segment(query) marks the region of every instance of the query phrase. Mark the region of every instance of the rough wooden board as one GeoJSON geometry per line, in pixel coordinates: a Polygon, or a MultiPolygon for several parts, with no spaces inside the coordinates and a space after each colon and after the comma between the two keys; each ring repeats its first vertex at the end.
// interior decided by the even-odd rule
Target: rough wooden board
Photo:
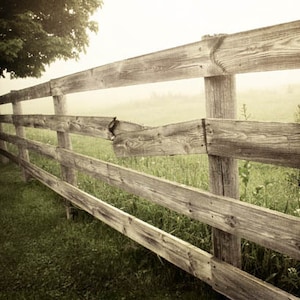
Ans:
{"type": "Polygon", "coordinates": [[[113,142],[114,151],[117,156],[143,156],[166,155],[187,154],[206,153],[206,148],[202,124],[201,120],[192,121],[167,125],[138,131],[121,133],[116,135],[116,137],[113,142]]]}
{"type": "Polygon", "coordinates": [[[52,90],[56,88],[62,94],[95,89],[99,89],[174,80],[201,77],[275,70],[291,69],[300,68],[300,41],[299,37],[300,21],[288,23],[234,34],[210,37],[198,42],[129,59],[60,78],[51,81],[52,90]]]}
{"type": "Polygon", "coordinates": [[[76,205],[110,226],[125,235],[179,267],[211,285],[211,269],[210,262],[212,255],[208,253],[149,224],[131,215],[120,210],[93,196],[88,194],[33,165],[21,160],[20,162],[32,176],[50,188],[76,205]]]}
{"type": "Polygon", "coordinates": [[[47,83],[44,83],[27,88],[16,91],[10,91],[12,92],[1,96],[0,97],[0,104],[4,104],[9,103],[22,101],[29,100],[51,96],[50,82],[45,82],[47,83]]]}
{"type": "Polygon", "coordinates": [[[299,35],[300,21],[287,23],[233,34],[208,37],[201,41],[129,59],[109,64],[55,79],[43,84],[0,96],[0,104],[27,100],[49,96],[59,96],[64,94],[116,87],[192,78],[232,74],[300,68],[300,40],[299,35]]]}
{"type": "Polygon", "coordinates": [[[36,153],[41,154],[50,158],[57,159],[58,156],[56,147],[49,145],[47,145],[41,142],[29,140],[24,138],[21,138],[17,136],[8,134],[1,132],[0,133],[0,139],[9,143],[19,145],[27,149],[28,150],[34,151],[36,153]]]}
{"type": "Polygon", "coordinates": [[[43,115],[0,115],[0,123],[13,123],[18,126],[40,128],[92,136],[112,140],[116,156],[136,156],[198,154],[207,153],[211,155],[229,157],[279,165],[296,168],[300,168],[300,124],[291,123],[245,121],[225,119],[221,120],[208,118],[157,127],[149,127],[124,121],[115,120],[113,132],[108,129],[114,118],[108,117],[67,116],[43,115]]]}
{"type": "MultiPolygon", "coordinates": [[[[65,181],[73,185],[73,186],[77,186],[77,175],[76,170],[72,167],[65,165],[63,161],[60,162],[61,174],[61,178],[65,181]]],[[[66,96],[62,95],[58,96],[53,96],[54,111],[57,116],[65,116],[67,113],[67,105],[66,96]]],[[[58,147],[64,148],[65,149],[72,150],[72,143],[71,138],[68,132],[64,132],[57,130],[57,141],[58,147]]],[[[72,211],[72,206],[70,202],[66,200],[66,204],[65,202],[67,219],[71,218],[72,211]]]]}
{"type": "Polygon", "coordinates": [[[89,117],[85,116],[51,115],[25,115],[23,116],[14,116],[12,121],[16,124],[22,124],[22,126],[53,130],[58,132],[71,133],[86,135],[108,139],[110,139],[111,135],[109,132],[108,127],[109,123],[114,119],[111,117],[89,117]]]}
{"type": "Polygon", "coordinates": [[[149,175],[92,158],[70,152],[62,149],[58,149],[59,159],[67,165],[73,166],[82,171],[109,184],[120,188],[130,193],[140,196],[160,205],[181,213],[232,234],[241,236],[264,246],[286,254],[296,259],[300,259],[300,238],[299,234],[300,222],[299,218],[291,216],[264,208],[259,207],[233,199],[216,195],[194,188],[149,175]]]}
{"type": "Polygon", "coordinates": [[[212,268],[213,288],[217,291],[230,298],[230,299],[249,300],[263,299],[264,300],[299,300],[299,298],[290,294],[247,273],[241,270],[223,262],[215,258],[212,258],[212,268]]]}
{"type": "Polygon", "coordinates": [[[226,37],[216,51],[214,57],[214,59],[221,69],[231,74],[247,73],[265,71],[274,71],[288,69],[299,69],[300,57],[299,53],[300,47],[300,20],[296,21],[252,30],[244,32],[241,32],[226,36],[226,37]]]}
{"type": "Polygon", "coordinates": [[[37,167],[5,151],[0,149],[0,153],[8,157],[14,162],[19,163],[29,171],[32,176],[63,196],[71,200],[77,205],[105,223],[161,256],[202,280],[211,285],[217,291],[232,299],[250,300],[251,299],[262,299],[271,300],[275,299],[290,300],[297,300],[298,298],[256,278],[243,271],[213,257],[209,254],[189,244],[142,221],[84,192],[37,167]]]}
{"type": "Polygon", "coordinates": [[[286,254],[296,259],[300,259],[300,238],[299,234],[300,222],[299,218],[225,197],[217,196],[207,192],[180,184],[162,179],[112,164],[78,154],[51,146],[44,147],[38,142],[24,141],[17,137],[6,135],[2,133],[0,137],[9,142],[24,144],[30,149],[46,155],[63,163],[68,166],[75,168],[103,181],[113,186],[121,188],[128,192],[145,198],[153,202],[203,222],[227,232],[238,235],[269,248],[286,254]]]}
{"type": "MultiPolygon", "coordinates": [[[[205,85],[206,111],[207,117],[224,119],[225,118],[236,118],[237,112],[236,89],[235,75],[225,75],[223,76],[206,77],[204,81],[205,85]]],[[[208,155],[209,187],[210,192],[217,195],[230,197],[235,199],[239,199],[239,179],[237,162],[234,158],[213,155],[208,151],[207,142],[207,127],[205,123],[205,138],[207,151],[208,155]]],[[[214,256],[241,269],[242,262],[241,247],[241,239],[239,235],[235,235],[219,228],[212,227],[212,236],[213,252],[214,256]]]]}
{"type": "Polygon", "coordinates": [[[205,123],[207,139],[207,149],[209,154],[214,155],[220,155],[230,157],[280,165],[289,167],[300,168],[300,124],[294,123],[264,122],[230,120],[206,119],[205,123]]]}
{"type": "Polygon", "coordinates": [[[23,145],[32,150],[45,155],[61,162],[68,166],[84,172],[113,186],[121,188],[128,192],[132,193],[145,198],[153,202],[193,218],[230,233],[235,234],[267,247],[286,254],[296,259],[300,259],[300,238],[299,233],[300,223],[300,219],[295,217],[228,198],[218,196],[190,187],[162,179],[99,160],[54,147],[49,145],[45,146],[38,142],[33,142],[2,133],[0,133],[0,138],[8,142],[23,145]]]}

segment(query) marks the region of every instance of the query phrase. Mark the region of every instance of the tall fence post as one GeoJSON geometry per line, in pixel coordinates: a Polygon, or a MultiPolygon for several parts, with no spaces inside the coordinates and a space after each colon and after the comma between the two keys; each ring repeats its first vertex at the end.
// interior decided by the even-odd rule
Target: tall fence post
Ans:
{"type": "MultiPolygon", "coordinates": [[[[66,115],[67,113],[67,106],[66,99],[65,95],[54,95],[53,98],[54,107],[54,111],[56,115],[66,115]]],[[[76,175],[75,170],[62,164],[61,165],[61,176],[63,180],[75,186],[77,185],[77,179],[76,175]]],[[[68,133],[64,132],[57,131],[58,147],[59,147],[67,149],[72,150],[72,145],[70,136],[68,133]]],[[[69,200],[65,200],[66,210],[67,219],[70,219],[71,217],[74,213],[74,208],[69,200]]]]}
{"type": "MultiPolygon", "coordinates": [[[[24,146],[20,145],[18,147],[19,154],[19,158],[24,160],[25,161],[29,162],[30,160],[28,151],[24,146]]],[[[26,139],[26,135],[24,127],[14,123],[16,134],[18,137],[26,139]]],[[[14,115],[22,115],[22,107],[21,102],[12,102],[13,112],[14,115]]],[[[22,168],[22,171],[23,179],[25,182],[29,180],[30,179],[30,175],[28,174],[24,168],[22,168]]]]}
{"type": "MultiPolygon", "coordinates": [[[[7,151],[7,146],[6,142],[0,139],[0,149],[5,150],[3,151],[7,151]]],[[[2,164],[7,164],[9,161],[9,159],[4,156],[0,155],[0,160],[2,164]]],[[[0,121],[0,133],[4,132],[3,127],[3,125],[0,121]]],[[[1,112],[0,110],[0,114],[1,116],[1,112]]]]}
{"type": "MultiPolygon", "coordinates": [[[[223,76],[205,77],[206,111],[208,118],[222,118],[235,119],[237,111],[236,97],[235,76],[233,75],[227,75],[223,76]]],[[[238,169],[236,160],[235,159],[209,155],[209,165],[210,191],[215,194],[239,199],[238,169]]],[[[213,246],[214,256],[235,266],[241,268],[241,242],[239,237],[230,234],[218,229],[213,228],[212,234],[213,238],[213,246]]]]}

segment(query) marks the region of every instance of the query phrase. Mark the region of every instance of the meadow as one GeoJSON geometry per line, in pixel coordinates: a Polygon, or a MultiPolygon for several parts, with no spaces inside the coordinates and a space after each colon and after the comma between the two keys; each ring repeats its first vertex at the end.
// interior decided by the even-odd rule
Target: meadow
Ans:
{"type": "MultiPolygon", "coordinates": [[[[79,209],[73,221],[66,221],[62,199],[34,180],[26,184],[21,181],[18,168],[10,164],[5,166],[1,164],[0,185],[1,206],[0,217],[0,259],[2,272],[0,276],[0,299],[182,299],[223,299],[208,286],[177,268],[101,223],[79,209]]],[[[205,225],[109,186],[82,173],[78,173],[78,186],[83,190],[101,199],[205,250],[211,253],[211,228],[205,225]]],[[[208,190],[208,164],[206,155],[117,158],[112,151],[111,142],[95,138],[72,135],[72,142],[74,151],[184,184],[208,190]]],[[[239,160],[240,200],[300,217],[300,174],[299,170],[239,160]]],[[[158,125],[205,117],[204,95],[191,96],[169,95],[153,95],[148,99],[125,102],[117,105],[113,104],[94,109],[93,115],[116,116],[120,119],[147,125],[158,125]]],[[[300,121],[300,87],[290,86],[279,90],[246,91],[238,94],[239,118],[244,119],[268,121],[300,121]]],[[[300,297],[300,263],[286,256],[264,248],[249,241],[242,240],[244,270],[300,297]]],[[[56,146],[56,133],[35,129],[25,129],[28,138],[56,146]]],[[[30,153],[31,161],[53,174],[60,175],[59,165],[52,161],[34,153],[30,153]]],[[[69,104],[71,114],[92,114],[78,106],[69,104]]],[[[5,126],[5,130],[9,132],[13,131],[12,126],[5,126]]],[[[16,152],[16,148],[10,146],[11,151],[16,152]]]]}

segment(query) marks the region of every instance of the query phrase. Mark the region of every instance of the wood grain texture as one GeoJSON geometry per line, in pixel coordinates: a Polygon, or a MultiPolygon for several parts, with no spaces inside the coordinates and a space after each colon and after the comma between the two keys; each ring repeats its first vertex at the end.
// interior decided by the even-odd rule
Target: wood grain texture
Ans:
{"type": "Polygon", "coordinates": [[[95,197],[88,194],[33,165],[21,160],[20,162],[32,176],[59,194],[98,219],[152,251],[184,270],[207,283],[211,285],[211,270],[210,261],[212,256],[208,253],[149,224],[102,201],[95,197]]]}
{"type": "Polygon", "coordinates": [[[0,96],[0,104],[2,104],[16,102],[35,99],[37,98],[41,98],[51,96],[51,93],[50,82],[45,82],[47,83],[44,83],[27,88],[15,91],[11,91],[10,93],[0,96]]]}
{"type": "Polygon", "coordinates": [[[128,156],[143,156],[166,155],[189,154],[202,153],[206,153],[206,148],[203,130],[202,121],[197,119],[196,121],[192,121],[145,129],[138,131],[121,133],[116,135],[116,137],[113,142],[113,147],[116,155],[121,157],[128,156]]]}
{"type": "MultiPolygon", "coordinates": [[[[29,161],[29,154],[27,149],[21,145],[18,145],[18,147],[19,157],[27,161],[29,161]]],[[[21,138],[26,138],[26,135],[24,127],[17,124],[14,124],[16,133],[17,136],[21,138]]],[[[12,103],[13,109],[13,114],[16,115],[21,115],[22,113],[22,103],[20,102],[14,102],[12,103]]],[[[31,178],[30,177],[26,171],[25,169],[22,169],[23,180],[26,182],[27,181],[31,178]]]]}
{"type": "MultiPolygon", "coordinates": [[[[63,161],[60,162],[61,172],[61,176],[63,180],[75,186],[77,185],[77,175],[74,168],[65,165],[63,161]]],[[[55,114],[59,116],[63,116],[67,114],[67,105],[66,98],[63,94],[59,96],[53,96],[53,100],[54,110],[55,114]]],[[[68,132],[64,132],[57,130],[57,141],[58,147],[64,148],[65,149],[72,150],[72,143],[71,138],[68,132]]],[[[72,215],[73,211],[73,209],[71,203],[67,201],[69,199],[66,199],[65,203],[66,209],[66,215],[67,219],[70,219],[72,215]]]]}
{"type": "Polygon", "coordinates": [[[50,158],[57,160],[58,157],[57,152],[57,148],[53,146],[47,145],[41,142],[29,140],[18,136],[12,135],[6,133],[0,132],[0,140],[26,148],[28,150],[34,151],[36,153],[41,154],[50,158]]]}
{"type": "MultiPolygon", "coordinates": [[[[206,112],[207,117],[218,118],[236,118],[237,109],[235,77],[232,75],[223,76],[205,77],[206,112]]],[[[230,157],[211,155],[208,150],[209,172],[209,190],[214,194],[239,199],[239,182],[237,161],[230,157]]],[[[228,233],[228,232],[218,228],[212,228],[212,236],[214,256],[241,269],[242,260],[241,253],[241,240],[239,236],[228,233]]],[[[206,124],[205,126],[205,132],[207,131],[206,124]]]]}
{"type": "Polygon", "coordinates": [[[125,190],[130,193],[140,196],[160,205],[198,220],[229,233],[235,234],[261,245],[288,255],[296,259],[300,260],[300,238],[299,234],[300,226],[300,219],[295,217],[225,197],[218,196],[204,191],[173,182],[162,179],[116,165],[61,149],[48,145],[46,146],[39,142],[26,140],[16,136],[0,133],[0,139],[15,144],[19,144],[25,146],[29,149],[45,155],[78,170],[86,173],[111,185],[125,190]]]}
{"type": "Polygon", "coordinates": [[[294,123],[259,122],[251,121],[225,120],[208,119],[205,121],[207,141],[207,149],[209,154],[214,155],[220,155],[230,157],[280,165],[289,167],[300,168],[300,124],[294,123]]]}
{"type": "Polygon", "coordinates": [[[100,137],[106,139],[111,139],[111,135],[108,129],[108,126],[113,119],[112,117],[94,117],[78,116],[56,115],[28,115],[24,116],[14,116],[13,118],[15,123],[27,127],[39,128],[44,129],[48,129],[64,133],[72,133],[97,137],[100,137]]]}
{"type": "Polygon", "coordinates": [[[57,90],[60,93],[66,94],[75,92],[126,86],[182,79],[193,78],[203,76],[205,69],[211,69],[205,72],[214,73],[213,66],[210,65],[209,54],[209,43],[205,42],[196,42],[191,44],[178,47],[149,54],[112,63],[60,78],[51,81],[51,86],[53,91],[57,90]]]}
{"type": "Polygon", "coordinates": [[[256,206],[226,197],[220,196],[194,188],[149,175],[126,168],[106,162],[71,152],[63,149],[57,149],[59,161],[63,161],[66,165],[77,168],[77,170],[82,171],[109,184],[141,197],[182,214],[205,223],[229,233],[240,236],[266,247],[286,254],[296,259],[300,259],[300,238],[299,234],[300,222],[299,218],[256,206]]]}
{"type": "Polygon", "coordinates": [[[214,57],[217,64],[227,73],[233,74],[266,71],[271,71],[289,69],[296,69],[300,67],[300,57],[299,53],[300,45],[300,21],[293,22],[266,27],[238,33],[226,36],[221,44],[216,51],[214,57]]]}
{"type": "Polygon", "coordinates": [[[0,104],[26,100],[49,96],[59,96],[66,94],[106,88],[117,87],[174,80],[232,74],[300,68],[300,21],[296,21],[279,25],[233,34],[208,37],[201,41],[117,62],[112,63],[52,80],[43,84],[0,96],[0,104]]]}
{"type": "Polygon", "coordinates": [[[299,35],[300,25],[300,21],[295,22],[228,35],[214,36],[198,42],[138,57],[114,63],[51,81],[51,87],[60,89],[64,93],[70,93],[89,90],[165,81],[183,79],[241,73],[300,68],[300,40],[299,35]]]}
{"type": "Polygon", "coordinates": [[[213,288],[217,291],[230,298],[230,299],[249,300],[263,299],[266,300],[299,300],[299,298],[290,294],[247,273],[241,270],[223,262],[215,258],[212,258],[212,268],[213,288]]]}
{"type": "Polygon", "coordinates": [[[179,267],[211,285],[215,290],[232,299],[240,299],[244,300],[261,299],[271,300],[275,299],[290,300],[297,300],[298,298],[254,277],[249,274],[222,261],[184,241],[183,241],[116,208],[95,197],[88,194],[31,164],[1,149],[0,154],[7,156],[9,159],[22,166],[35,178],[59,194],[68,199],[81,208],[120,232],[179,267]]]}
{"type": "Polygon", "coordinates": [[[149,127],[129,122],[117,120],[113,132],[109,131],[109,126],[114,118],[108,117],[68,116],[45,115],[0,115],[0,123],[13,123],[19,126],[47,129],[56,131],[90,136],[113,140],[113,148],[116,155],[121,157],[132,156],[184,155],[193,154],[205,154],[235,158],[296,168],[300,168],[300,125],[296,123],[264,122],[232,120],[226,119],[219,120],[210,118],[166,125],[158,127],[149,127]]]}

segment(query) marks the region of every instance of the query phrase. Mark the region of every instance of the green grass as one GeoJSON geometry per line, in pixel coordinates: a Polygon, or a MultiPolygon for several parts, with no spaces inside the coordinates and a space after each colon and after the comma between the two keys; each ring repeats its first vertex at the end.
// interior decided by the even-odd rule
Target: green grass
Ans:
{"type": "Polygon", "coordinates": [[[85,213],[80,211],[76,219],[68,222],[65,218],[63,203],[59,196],[34,180],[24,184],[21,180],[18,167],[10,164],[0,166],[0,197],[1,201],[0,220],[0,269],[0,299],[174,299],[221,299],[210,287],[168,263],[142,247],[85,213]]]}
{"type": "MultiPolygon", "coordinates": [[[[81,210],[72,222],[66,221],[62,199],[34,180],[26,184],[21,181],[19,169],[11,164],[0,166],[0,206],[0,256],[1,270],[6,270],[0,274],[0,299],[196,299],[222,299],[210,287],[175,267],[93,218],[81,210]]],[[[192,220],[110,186],[79,172],[78,177],[78,187],[144,220],[209,252],[211,251],[211,230],[209,226],[192,220]]],[[[202,189],[208,190],[208,164],[206,156],[194,155],[187,156],[120,158],[115,157],[110,142],[95,138],[72,135],[73,148],[77,152],[101,159],[150,174],[202,189]]],[[[239,166],[241,200],[296,216],[300,217],[300,205],[299,170],[263,164],[240,161],[239,166]]],[[[134,121],[147,125],[156,125],[193,119],[205,116],[203,105],[197,97],[175,98],[176,105],[171,105],[172,100],[164,96],[150,101],[152,105],[130,103],[102,108],[100,112],[93,115],[116,115],[120,119],[134,121]]],[[[243,240],[243,269],[258,277],[299,296],[300,284],[300,262],[245,240],[243,240]]],[[[288,94],[289,101],[278,105],[285,92],[245,92],[238,95],[240,108],[244,102],[251,115],[250,119],[278,121],[294,121],[296,104],[299,103],[300,89],[293,87],[288,94]],[[274,106],[279,114],[274,114],[274,106]],[[262,101],[252,101],[258,98],[262,101]]],[[[58,164],[39,155],[30,152],[30,160],[52,174],[59,176],[60,169],[58,164]]],[[[35,129],[26,129],[27,137],[56,146],[56,133],[35,129]]],[[[9,147],[13,152],[17,152],[16,147],[9,147]]],[[[8,126],[6,131],[14,131],[8,126]]]]}
{"type": "MultiPolygon", "coordinates": [[[[56,293],[60,299],[118,299],[118,296],[125,299],[138,299],[148,294],[147,289],[157,292],[148,299],[199,299],[199,295],[205,299],[214,299],[215,295],[206,285],[159,258],[80,210],[74,221],[66,222],[62,201],[59,197],[35,181],[25,184],[20,181],[18,169],[10,165],[1,167],[2,207],[0,219],[4,222],[0,225],[4,229],[13,225],[13,230],[20,233],[12,233],[8,230],[0,239],[5,248],[1,252],[1,261],[8,263],[15,272],[9,272],[10,276],[4,274],[0,281],[12,289],[4,293],[4,298],[11,293],[20,296],[23,292],[25,299],[45,293],[56,293]],[[12,196],[9,192],[12,188],[16,193],[12,196]],[[75,268],[83,274],[74,272],[75,268]],[[24,277],[24,282],[17,285],[24,277]],[[109,261],[112,265],[106,266],[109,261]],[[48,275],[43,278],[44,272],[48,275]],[[10,263],[17,260],[14,265],[10,263]]],[[[146,221],[209,252],[211,251],[211,231],[209,226],[193,220],[107,185],[80,172],[77,179],[80,188],[146,221]]],[[[94,138],[73,136],[73,143],[76,151],[154,175],[204,189],[208,189],[208,166],[206,156],[186,156],[133,158],[119,159],[114,156],[109,143],[96,141],[94,138]]],[[[255,163],[251,163],[248,174],[247,191],[243,200],[262,206],[269,207],[293,215],[299,215],[300,204],[299,199],[298,174],[296,170],[255,163]]],[[[284,255],[271,251],[253,243],[243,240],[243,269],[250,273],[292,293],[299,291],[300,281],[300,263],[284,255]]],[[[31,153],[31,160],[41,167],[56,175],[59,173],[58,166],[50,161],[31,153]]],[[[240,175],[245,165],[243,161],[240,164],[240,175]]],[[[246,187],[241,179],[241,192],[246,187]]],[[[4,264],[2,270],[11,269],[4,264]]]]}

